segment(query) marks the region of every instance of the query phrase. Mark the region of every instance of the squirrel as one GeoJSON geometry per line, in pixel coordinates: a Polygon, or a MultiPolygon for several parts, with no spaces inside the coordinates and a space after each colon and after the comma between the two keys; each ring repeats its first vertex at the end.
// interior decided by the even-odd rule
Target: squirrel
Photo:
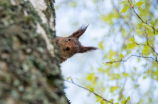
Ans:
{"type": "Polygon", "coordinates": [[[61,61],[61,63],[65,61],[69,58],[71,57],[77,53],[83,53],[94,50],[98,49],[95,47],[91,47],[93,46],[86,47],[82,45],[81,44],[79,41],[79,37],[85,32],[88,26],[89,25],[82,25],[77,31],[73,32],[70,36],[66,37],[62,37],[56,36],[55,39],[57,45],[59,49],[59,54],[61,61]]]}

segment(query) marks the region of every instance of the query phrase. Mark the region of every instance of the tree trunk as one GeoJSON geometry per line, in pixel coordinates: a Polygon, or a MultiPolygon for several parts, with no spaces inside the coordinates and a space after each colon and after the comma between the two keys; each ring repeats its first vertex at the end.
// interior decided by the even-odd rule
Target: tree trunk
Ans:
{"type": "Polygon", "coordinates": [[[55,36],[55,19],[54,0],[33,0],[17,0],[0,0],[0,104],[69,104],[65,96],[63,89],[63,80],[61,74],[60,67],[59,65],[60,61],[58,57],[58,51],[54,40],[55,36]]]}

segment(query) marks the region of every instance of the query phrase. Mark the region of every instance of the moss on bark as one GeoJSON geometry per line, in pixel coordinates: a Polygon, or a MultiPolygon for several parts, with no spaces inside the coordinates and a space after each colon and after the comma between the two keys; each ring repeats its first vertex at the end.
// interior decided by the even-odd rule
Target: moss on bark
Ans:
{"type": "MultiPolygon", "coordinates": [[[[60,66],[59,65],[60,61],[58,57],[52,57],[50,53],[46,47],[46,43],[44,39],[36,32],[38,22],[44,29],[48,37],[52,39],[52,43],[54,47],[55,56],[58,56],[58,51],[54,41],[55,33],[51,28],[49,24],[43,24],[41,19],[30,2],[25,0],[14,0],[19,3],[16,5],[12,5],[9,0],[0,0],[0,104],[66,104],[68,103],[63,90],[63,80],[61,76],[60,66]],[[27,17],[25,14],[27,11],[27,17]]],[[[55,13],[54,9],[53,0],[45,0],[48,7],[47,10],[43,11],[45,14],[47,19],[49,19],[51,15],[55,17],[55,13]]],[[[55,21],[52,25],[55,26],[55,21]]]]}

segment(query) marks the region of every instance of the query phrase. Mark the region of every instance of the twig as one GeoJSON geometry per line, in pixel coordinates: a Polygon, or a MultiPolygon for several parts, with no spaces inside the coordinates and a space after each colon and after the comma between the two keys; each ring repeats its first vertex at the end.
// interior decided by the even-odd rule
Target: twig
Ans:
{"type": "Polygon", "coordinates": [[[158,57],[158,54],[153,47],[151,47],[148,41],[148,38],[146,30],[145,31],[146,36],[147,44],[154,52],[158,57]]]}
{"type": "MultiPolygon", "coordinates": [[[[121,62],[127,62],[128,59],[134,56],[136,57],[145,58],[149,58],[157,62],[158,62],[158,54],[152,46],[149,45],[151,44],[149,44],[146,30],[145,28],[145,32],[147,43],[147,45],[143,44],[139,44],[135,42],[137,45],[149,46],[154,52],[156,55],[156,59],[152,58],[154,57],[149,57],[141,55],[133,55],[129,56],[126,60],[115,61],[107,62],[106,63],[121,62]]],[[[133,6],[131,2],[129,1],[131,0],[128,0],[128,1],[130,5],[131,10],[132,10],[136,15],[143,23],[148,25],[147,20],[146,22],[138,15],[133,6]]],[[[156,30],[155,29],[155,28],[149,25],[154,31],[155,34],[155,31],[157,31],[158,33],[158,30],[156,30]]]]}
{"type": "Polygon", "coordinates": [[[88,89],[77,84],[72,81],[64,80],[65,81],[75,85],[88,91],[94,94],[94,95],[99,97],[105,101],[109,103],[113,104],[115,103],[113,103],[110,101],[109,101],[96,93],[88,89]]]}
{"type": "MultiPolygon", "coordinates": [[[[135,10],[133,6],[130,1],[131,0],[128,0],[128,1],[130,5],[131,9],[136,15],[143,23],[148,25],[147,21],[146,22],[144,21],[143,20],[138,14],[135,10]]],[[[152,26],[149,25],[154,31],[154,34],[156,30],[158,33],[158,30],[157,30],[152,26]]]]}
{"type": "Polygon", "coordinates": [[[126,100],[124,104],[127,104],[129,100],[126,100]]]}
{"type": "Polygon", "coordinates": [[[148,36],[146,31],[146,27],[145,29],[144,32],[145,30],[145,35],[147,43],[147,45],[145,44],[140,44],[135,41],[136,44],[139,45],[147,46],[151,48],[152,50],[156,55],[156,59],[154,60],[158,61],[158,57],[157,59],[158,54],[152,46],[151,47],[148,41],[148,36]]]}
{"type": "Polygon", "coordinates": [[[148,41],[147,35],[146,34],[147,45],[145,44],[140,44],[135,41],[136,45],[138,45],[147,46],[151,48],[156,55],[156,60],[158,61],[157,57],[158,55],[158,54],[152,46],[151,47],[148,41]]]}
{"type": "Polygon", "coordinates": [[[153,58],[154,57],[150,57],[139,55],[133,55],[129,56],[126,60],[122,60],[122,59],[118,61],[114,61],[106,62],[107,63],[112,63],[123,62],[127,62],[127,60],[134,56],[137,57],[144,58],[148,58],[153,60],[157,62],[158,62],[158,60],[153,58]]]}

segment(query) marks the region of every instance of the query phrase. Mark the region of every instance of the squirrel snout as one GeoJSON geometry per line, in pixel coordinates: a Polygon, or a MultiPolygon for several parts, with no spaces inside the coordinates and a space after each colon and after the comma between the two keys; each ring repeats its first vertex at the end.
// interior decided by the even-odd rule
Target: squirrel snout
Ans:
{"type": "Polygon", "coordinates": [[[70,47],[67,47],[62,50],[66,51],[69,51],[70,49],[70,47]]]}
{"type": "Polygon", "coordinates": [[[68,51],[71,49],[68,47],[67,46],[65,50],[68,51]]]}

